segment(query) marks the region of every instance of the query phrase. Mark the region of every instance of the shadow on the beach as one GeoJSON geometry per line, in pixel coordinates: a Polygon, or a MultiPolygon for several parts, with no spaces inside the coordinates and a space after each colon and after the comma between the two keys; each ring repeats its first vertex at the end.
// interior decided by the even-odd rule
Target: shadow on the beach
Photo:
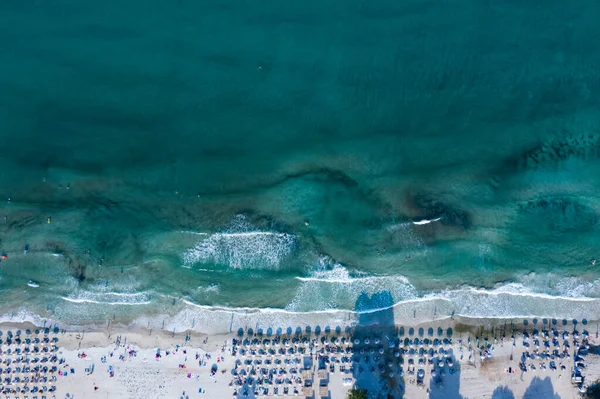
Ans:
{"type": "Polygon", "coordinates": [[[356,388],[367,390],[370,397],[403,397],[404,387],[402,355],[402,351],[399,346],[392,308],[394,302],[391,293],[387,291],[383,291],[370,296],[363,292],[356,301],[355,309],[359,314],[358,323],[352,331],[351,338],[353,342],[354,352],[352,359],[352,370],[356,388]]]}
{"type": "MultiPolygon", "coordinates": [[[[438,353],[433,356],[433,364],[428,364],[430,380],[430,394],[429,398],[438,399],[464,399],[460,394],[460,382],[461,366],[452,348],[444,349],[444,345],[440,345],[438,349],[438,353]]],[[[442,335],[439,330],[438,328],[438,335],[442,335]]]]}
{"type": "Polygon", "coordinates": [[[511,389],[507,386],[502,386],[498,387],[493,391],[491,399],[515,399],[515,397],[511,389]]]}
{"type": "Polygon", "coordinates": [[[538,377],[534,377],[524,394],[523,399],[545,398],[552,399],[560,399],[560,396],[554,392],[554,390],[551,379],[548,377],[542,379],[538,377]]]}

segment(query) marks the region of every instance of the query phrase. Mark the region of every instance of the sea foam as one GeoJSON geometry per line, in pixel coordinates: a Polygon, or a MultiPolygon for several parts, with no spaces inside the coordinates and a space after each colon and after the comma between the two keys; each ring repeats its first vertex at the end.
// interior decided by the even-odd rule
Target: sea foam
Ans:
{"type": "Polygon", "coordinates": [[[264,231],[258,231],[251,226],[238,216],[227,230],[209,235],[183,254],[183,263],[187,268],[199,263],[212,263],[224,265],[236,269],[277,269],[283,260],[292,253],[297,240],[295,236],[287,233],[264,231]]]}
{"type": "Polygon", "coordinates": [[[325,269],[316,269],[309,277],[298,277],[297,279],[302,282],[298,288],[294,298],[285,309],[292,311],[325,310],[336,309],[352,309],[361,294],[371,295],[383,291],[388,292],[396,300],[404,300],[413,299],[418,297],[415,287],[403,276],[351,276],[350,272],[343,266],[335,263],[332,267],[325,269]]]}

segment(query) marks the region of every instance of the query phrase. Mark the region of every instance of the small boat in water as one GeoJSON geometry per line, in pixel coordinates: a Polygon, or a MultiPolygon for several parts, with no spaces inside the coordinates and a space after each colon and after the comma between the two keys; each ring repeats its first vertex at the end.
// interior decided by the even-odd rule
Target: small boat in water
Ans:
{"type": "Polygon", "coordinates": [[[39,284],[32,280],[29,280],[27,284],[29,287],[38,288],[39,286],[39,284]]]}

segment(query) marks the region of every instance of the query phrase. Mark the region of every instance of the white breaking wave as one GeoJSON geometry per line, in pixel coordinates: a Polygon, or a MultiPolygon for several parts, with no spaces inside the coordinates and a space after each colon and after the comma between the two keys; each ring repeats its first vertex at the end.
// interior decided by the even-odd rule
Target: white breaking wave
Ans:
{"type": "Polygon", "coordinates": [[[415,225],[423,225],[427,224],[441,220],[441,217],[436,218],[431,220],[424,219],[420,221],[413,221],[412,223],[415,225]]]}
{"type": "MultiPolygon", "coordinates": [[[[292,234],[264,231],[227,231],[209,235],[183,254],[183,260],[184,266],[189,267],[197,263],[211,263],[222,264],[237,269],[276,269],[286,257],[290,255],[296,243],[296,237],[292,234]]],[[[244,223],[244,218],[236,217],[234,225],[236,229],[242,228],[246,229],[252,227],[244,223]]]]}
{"type": "Polygon", "coordinates": [[[382,292],[389,293],[393,300],[394,313],[408,318],[423,317],[422,313],[416,317],[417,311],[431,313],[430,317],[435,311],[441,317],[451,315],[478,318],[544,317],[553,318],[600,318],[600,279],[589,282],[574,278],[562,279],[557,282],[553,292],[544,292],[544,282],[529,277],[531,283],[527,285],[515,282],[500,284],[495,288],[488,290],[468,286],[426,293],[418,292],[405,276],[352,276],[347,269],[324,256],[320,261],[320,266],[307,277],[296,277],[301,283],[295,296],[285,310],[292,311],[320,311],[336,309],[352,309],[361,294],[371,295],[382,292]]]}

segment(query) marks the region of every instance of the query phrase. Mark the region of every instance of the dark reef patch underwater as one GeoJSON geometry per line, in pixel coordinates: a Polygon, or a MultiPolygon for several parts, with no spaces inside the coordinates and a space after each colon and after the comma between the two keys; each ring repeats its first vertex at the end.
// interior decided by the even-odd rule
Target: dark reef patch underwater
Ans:
{"type": "Polygon", "coordinates": [[[590,309],[600,309],[600,272],[595,264],[600,236],[600,54],[597,49],[599,3],[595,1],[497,2],[458,1],[310,2],[107,2],[82,5],[72,0],[61,0],[50,4],[7,1],[0,4],[0,33],[3,38],[0,84],[0,195],[4,220],[0,225],[0,249],[7,256],[0,264],[1,313],[28,312],[81,322],[180,312],[179,298],[195,305],[284,309],[290,312],[353,308],[359,296],[388,291],[396,302],[436,299],[460,316],[526,316],[598,318],[590,309]],[[30,279],[40,283],[39,289],[25,286],[30,279]]]}

